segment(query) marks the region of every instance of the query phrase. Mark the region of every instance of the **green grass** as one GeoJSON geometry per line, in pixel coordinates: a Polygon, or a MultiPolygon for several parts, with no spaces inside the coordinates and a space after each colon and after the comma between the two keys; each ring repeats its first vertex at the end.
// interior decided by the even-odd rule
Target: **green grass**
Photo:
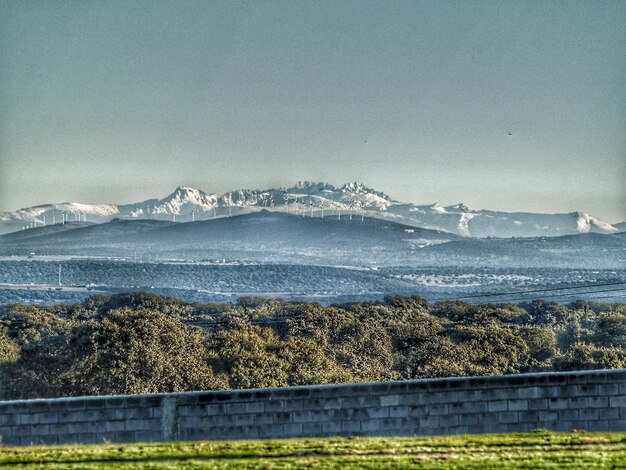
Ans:
{"type": "Polygon", "coordinates": [[[588,433],[582,432],[558,433],[537,431],[520,434],[445,436],[402,438],[342,438],[241,441],[209,441],[143,444],[74,445],[41,447],[0,447],[0,468],[89,469],[154,469],[158,468],[177,469],[212,468],[225,469],[298,469],[355,468],[376,469],[421,467],[432,469],[467,468],[485,469],[536,468],[626,468],[626,433],[588,433]]]}

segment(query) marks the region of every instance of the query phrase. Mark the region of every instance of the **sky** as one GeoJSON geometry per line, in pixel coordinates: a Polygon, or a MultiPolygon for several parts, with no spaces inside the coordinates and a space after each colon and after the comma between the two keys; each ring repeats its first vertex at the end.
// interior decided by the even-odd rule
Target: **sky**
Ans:
{"type": "Polygon", "coordinates": [[[0,0],[0,212],[43,203],[68,201],[128,203],[169,194],[180,184],[218,193],[234,189],[291,186],[298,180],[322,181],[337,185],[356,180],[389,194],[395,199],[419,203],[464,203],[474,209],[545,212],[586,211],[610,222],[626,221],[626,5],[625,1],[279,1],[56,1],[0,0]]]}

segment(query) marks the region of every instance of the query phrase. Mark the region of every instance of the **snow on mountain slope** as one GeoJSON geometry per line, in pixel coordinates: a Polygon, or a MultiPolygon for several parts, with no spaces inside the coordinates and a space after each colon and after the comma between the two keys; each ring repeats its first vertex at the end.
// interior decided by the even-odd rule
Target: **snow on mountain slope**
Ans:
{"type": "Polygon", "coordinates": [[[351,182],[338,187],[325,183],[302,181],[289,188],[241,189],[220,195],[206,193],[202,190],[182,186],[166,197],[126,205],[65,203],[41,205],[12,212],[0,213],[0,233],[6,233],[27,228],[68,221],[106,222],[116,218],[150,219],[186,222],[245,214],[265,209],[299,215],[317,216],[352,217],[365,216],[389,220],[411,226],[444,231],[468,237],[515,237],[556,236],[581,233],[617,233],[620,229],[586,213],[576,212],[563,214],[511,213],[486,210],[473,210],[461,203],[449,206],[439,204],[421,205],[396,201],[384,193],[368,187],[358,182],[351,182]]]}

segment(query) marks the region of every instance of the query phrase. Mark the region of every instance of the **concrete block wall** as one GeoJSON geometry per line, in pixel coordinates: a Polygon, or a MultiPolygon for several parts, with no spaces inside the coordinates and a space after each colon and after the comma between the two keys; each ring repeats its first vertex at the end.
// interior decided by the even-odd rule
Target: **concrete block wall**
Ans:
{"type": "Polygon", "coordinates": [[[0,402],[0,434],[4,445],[121,442],[143,442],[178,440],[278,438],[324,436],[393,436],[515,432],[543,428],[555,430],[626,431],[626,370],[511,375],[507,376],[440,379],[378,383],[146,395],[88,397],[0,402]]]}

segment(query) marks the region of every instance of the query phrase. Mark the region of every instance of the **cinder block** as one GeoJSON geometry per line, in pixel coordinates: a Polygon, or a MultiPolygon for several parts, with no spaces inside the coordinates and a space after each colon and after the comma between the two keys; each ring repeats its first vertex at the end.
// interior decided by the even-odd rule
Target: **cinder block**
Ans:
{"type": "Polygon", "coordinates": [[[535,423],[539,421],[540,417],[540,415],[538,411],[522,411],[518,413],[518,418],[519,422],[524,423],[535,423]]]}
{"type": "MultiPolygon", "coordinates": [[[[341,401],[342,407],[347,408],[358,408],[362,406],[362,404],[361,399],[364,397],[344,397],[346,398],[341,398],[341,401]]],[[[375,399],[375,406],[379,405],[379,400],[375,399]]]]}
{"type": "MultiPolygon", "coordinates": [[[[249,434],[251,438],[261,437],[268,438],[277,438],[283,436],[284,431],[282,424],[272,424],[268,425],[255,426],[254,429],[250,428],[246,429],[242,437],[247,438],[246,434],[249,434]]],[[[223,436],[228,436],[228,430],[222,433],[223,436]]],[[[221,439],[227,438],[226,437],[222,437],[221,439]]]]}
{"type": "Polygon", "coordinates": [[[507,424],[507,431],[505,431],[509,433],[514,432],[527,432],[531,431],[537,427],[532,423],[522,423],[518,422],[516,423],[511,423],[507,424]]]}
{"type": "Polygon", "coordinates": [[[491,412],[495,412],[506,411],[508,408],[508,402],[505,400],[499,400],[495,401],[492,401],[488,402],[488,411],[491,412]]]}
{"type": "Polygon", "coordinates": [[[449,415],[445,416],[440,416],[439,419],[439,426],[443,428],[445,428],[454,427],[459,425],[459,416],[457,415],[449,415]]]}
{"type": "Polygon", "coordinates": [[[584,408],[588,408],[588,404],[589,402],[588,397],[574,397],[568,399],[568,408],[580,409],[584,408]]]}
{"type": "Polygon", "coordinates": [[[248,426],[253,425],[255,424],[254,419],[254,415],[250,414],[243,414],[239,415],[234,415],[233,418],[234,418],[233,423],[238,426],[248,426]]]}
{"type": "Polygon", "coordinates": [[[245,403],[245,412],[248,413],[260,413],[264,411],[264,404],[261,400],[256,402],[249,402],[245,403]]]}
{"type": "Polygon", "coordinates": [[[439,416],[425,416],[427,417],[419,418],[419,429],[435,428],[439,429],[439,416]]]}
{"type": "Polygon", "coordinates": [[[598,396],[598,385],[594,384],[581,384],[574,387],[574,393],[578,396],[598,396]]]}
{"type": "Polygon", "coordinates": [[[330,410],[330,419],[338,421],[351,419],[354,413],[354,410],[348,409],[341,409],[337,410],[330,410]]]}
{"type": "Polygon", "coordinates": [[[610,396],[609,399],[609,404],[611,408],[616,407],[626,407],[626,396],[610,396]]]}
{"type": "Polygon", "coordinates": [[[487,414],[482,414],[478,415],[479,424],[488,426],[495,425],[499,423],[499,414],[497,413],[489,413],[487,414]]]}
{"type": "Polygon", "coordinates": [[[311,422],[311,412],[309,411],[295,411],[291,413],[291,419],[293,423],[306,423],[311,422]]]}
{"type": "Polygon", "coordinates": [[[39,422],[43,424],[50,424],[57,423],[59,420],[59,416],[57,412],[48,412],[44,413],[40,413],[39,416],[39,422]]]}
{"type": "Polygon", "coordinates": [[[326,410],[331,409],[337,409],[341,408],[341,399],[337,398],[328,398],[323,401],[323,403],[322,408],[326,410]]]}
{"type": "Polygon", "coordinates": [[[291,423],[287,424],[283,424],[283,430],[285,437],[298,437],[302,435],[303,433],[303,424],[301,423],[291,423]]]}
{"type": "Polygon", "coordinates": [[[414,393],[408,393],[410,394],[400,395],[400,405],[412,406],[419,405],[424,403],[422,394],[414,393]]]}
{"type": "Polygon", "coordinates": [[[598,385],[598,394],[602,396],[618,395],[619,393],[619,388],[618,384],[602,384],[598,385]]]}
{"type": "Polygon", "coordinates": [[[527,387],[519,388],[517,391],[517,398],[522,399],[534,399],[539,398],[539,387],[533,386],[535,387],[527,387]]]}
{"type": "Polygon", "coordinates": [[[588,400],[588,406],[591,408],[606,408],[609,406],[609,402],[608,397],[589,397],[588,400]]]}
{"type": "Polygon", "coordinates": [[[326,422],[322,423],[323,432],[326,433],[331,433],[335,434],[341,432],[341,426],[340,422],[334,421],[336,422],[326,422]]]}
{"type": "MultiPolygon", "coordinates": [[[[112,418],[114,420],[122,420],[131,419],[132,415],[132,409],[115,409],[117,410],[113,410],[114,414],[112,418]]],[[[73,420],[77,420],[76,416],[73,420]]]]}
{"type": "Polygon", "coordinates": [[[31,426],[27,425],[21,425],[23,426],[18,426],[12,427],[12,429],[11,433],[12,437],[19,437],[30,436],[31,434],[31,429],[30,431],[31,426]]]}
{"type": "Polygon", "coordinates": [[[446,404],[440,404],[438,405],[431,405],[429,408],[429,414],[432,415],[447,415],[448,413],[448,405],[446,404]]]}
{"type": "Polygon", "coordinates": [[[623,412],[625,408],[610,408],[605,410],[601,410],[601,415],[602,419],[613,420],[619,420],[620,416],[623,412]]]}
{"type": "Polygon", "coordinates": [[[287,412],[282,412],[278,413],[274,413],[274,417],[273,419],[275,424],[287,424],[292,422],[292,417],[291,413],[287,412]]]}
{"type": "Polygon", "coordinates": [[[123,431],[124,429],[124,421],[107,421],[105,424],[104,428],[106,432],[114,432],[123,431]]]}
{"type": "Polygon", "coordinates": [[[265,424],[270,424],[274,423],[274,414],[270,413],[256,413],[258,414],[254,414],[254,420],[255,424],[259,425],[260,424],[264,425],[265,424]]]}
{"type": "Polygon", "coordinates": [[[275,412],[284,411],[284,402],[281,400],[268,400],[264,402],[264,411],[267,412],[275,412]]]}
{"type": "Polygon", "coordinates": [[[19,425],[31,425],[38,424],[39,422],[39,414],[34,414],[22,413],[18,415],[17,416],[17,421],[19,425]]]}
{"type": "Polygon", "coordinates": [[[479,415],[473,414],[463,414],[458,416],[459,421],[459,425],[464,426],[471,425],[475,425],[479,423],[478,416],[479,415]]]}
{"type": "Polygon", "coordinates": [[[539,394],[540,398],[553,398],[561,396],[561,392],[560,387],[556,386],[547,386],[543,387],[539,387],[539,394]]]}
{"type": "Polygon", "coordinates": [[[468,433],[473,434],[483,434],[489,432],[490,432],[488,427],[484,425],[479,424],[475,425],[468,425],[468,433]]]}
{"type": "Polygon", "coordinates": [[[18,424],[18,419],[17,421],[18,414],[3,414],[5,415],[0,415],[0,426],[13,426],[18,424]]]}
{"type": "Polygon", "coordinates": [[[370,435],[377,435],[376,433],[382,430],[381,424],[382,420],[372,419],[373,420],[361,421],[360,426],[361,431],[370,435]]]}
{"type": "Polygon", "coordinates": [[[301,400],[289,400],[284,402],[283,409],[286,411],[297,411],[302,410],[303,405],[303,401],[301,400]]]}
{"type": "MultiPolygon", "coordinates": [[[[426,416],[429,414],[429,407],[425,406],[413,406],[409,408],[408,416],[414,418],[418,418],[426,416]]],[[[382,417],[387,417],[385,416],[379,416],[382,417]]],[[[389,409],[385,409],[383,410],[387,410],[389,409]]]]}
{"type": "MultiPolygon", "coordinates": [[[[212,416],[224,414],[226,412],[224,404],[208,404],[203,406],[204,411],[205,412],[201,413],[207,416],[212,416]]],[[[196,407],[186,406],[188,407],[178,407],[179,412],[179,416],[188,416],[192,415],[199,414],[194,412],[196,407]],[[180,412],[182,408],[186,408],[186,412],[184,414],[180,412]]]]}
{"type": "Polygon", "coordinates": [[[579,417],[578,412],[578,410],[573,409],[570,409],[566,410],[562,410],[558,411],[559,420],[568,421],[577,421],[579,417]]]}
{"type": "MultiPolygon", "coordinates": [[[[365,408],[358,408],[354,410],[353,411],[351,418],[353,420],[366,420],[370,419],[369,411],[365,408]]],[[[394,407],[389,407],[390,411],[394,407]]],[[[313,419],[315,419],[315,417],[313,414],[313,419]]]]}
{"type": "Polygon", "coordinates": [[[461,414],[467,414],[484,413],[488,412],[488,402],[466,402],[462,404],[460,409],[455,408],[455,411],[461,414]]]}
{"type": "Polygon", "coordinates": [[[540,411],[539,414],[539,421],[542,422],[553,422],[557,421],[558,417],[558,416],[557,412],[551,411],[540,411]]]}
{"type": "Polygon", "coordinates": [[[407,406],[391,406],[393,407],[389,407],[389,417],[408,417],[409,415],[409,407],[407,406]]]}
{"type": "Polygon", "coordinates": [[[528,409],[531,411],[543,410],[547,410],[548,408],[548,400],[546,399],[536,399],[530,400],[529,398],[528,403],[528,409]]]}
{"type": "MultiPolygon", "coordinates": [[[[332,418],[331,417],[334,412],[333,410],[310,410],[311,416],[311,421],[327,421],[332,418]]],[[[359,411],[361,411],[365,413],[368,411],[363,409],[359,411]]]]}
{"type": "Polygon", "coordinates": [[[246,411],[246,404],[244,403],[229,403],[225,405],[225,411],[226,413],[235,414],[245,413],[246,411]]]}
{"type": "Polygon", "coordinates": [[[579,419],[585,421],[592,421],[600,419],[599,409],[584,408],[579,410],[578,411],[579,419]]]}
{"type": "Polygon", "coordinates": [[[323,433],[322,423],[318,422],[314,422],[312,423],[302,423],[302,432],[303,436],[315,436],[319,435],[323,433]]]}
{"type": "Polygon", "coordinates": [[[404,429],[407,425],[408,421],[406,418],[387,418],[381,420],[381,429],[389,429],[400,430],[404,429]]]}
{"type": "Polygon", "coordinates": [[[569,403],[567,398],[552,398],[548,400],[548,409],[553,410],[560,410],[567,409],[569,403]]]}
{"type": "Polygon", "coordinates": [[[588,421],[586,425],[585,430],[589,431],[594,432],[623,431],[623,429],[612,429],[610,425],[608,420],[595,420],[593,421],[588,421]]]}
{"type": "Polygon", "coordinates": [[[528,410],[528,401],[526,400],[509,400],[508,403],[508,407],[509,411],[523,411],[528,410]]]}
{"type": "Polygon", "coordinates": [[[397,395],[385,395],[380,397],[380,406],[384,407],[397,406],[399,405],[400,399],[400,395],[395,394],[397,395]]]}
{"type": "Polygon", "coordinates": [[[482,400],[482,394],[480,391],[476,390],[464,390],[466,391],[461,391],[457,392],[458,394],[458,401],[463,402],[471,402],[478,401],[482,400]]]}
{"type": "Polygon", "coordinates": [[[469,433],[469,426],[453,426],[455,427],[451,427],[447,428],[447,431],[451,434],[465,434],[469,433]]]}
{"type": "MultiPolygon", "coordinates": [[[[153,408],[133,408],[131,412],[131,418],[134,419],[151,419],[152,417],[152,412],[153,408]]],[[[199,410],[196,409],[195,412],[197,413],[199,410]]]]}
{"type": "Polygon", "coordinates": [[[129,420],[125,420],[125,431],[141,431],[145,429],[145,425],[144,420],[137,420],[127,419],[129,420]]]}
{"type": "Polygon", "coordinates": [[[483,391],[483,399],[489,401],[504,400],[513,399],[517,398],[517,389],[505,388],[490,388],[483,391]]]}
{"type": "Polygon", "coordinates": [[[371,419],[380,419],[389,417],[389,412],[390,408],[388,407],[384,408],[378,407],[374,408],[369,408],[367,411],[370,418],[371,419]]]}
{"type": "Polygon", "coordinates": [[[498,414],[498,417],[499,423],[509,424],[512,423],[517,423],[519,420],[518,413],[516,412],[502,412],[498,414]]]}
{"type": "Polygon", "coordinates": [[[341,432],[344,433],[349,433],[360,432],[361,430],[360,421],[354,420],[355,421],[352,420],[348,421],[341,421],[341,432]]]}

